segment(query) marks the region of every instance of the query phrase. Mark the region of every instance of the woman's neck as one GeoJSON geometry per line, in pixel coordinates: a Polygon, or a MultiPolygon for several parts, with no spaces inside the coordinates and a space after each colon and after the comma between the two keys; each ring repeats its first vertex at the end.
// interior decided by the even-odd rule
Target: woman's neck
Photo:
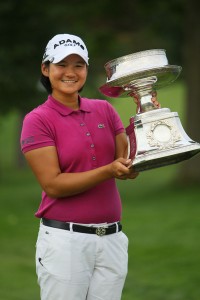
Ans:
{"type": "Polygon", "coordinates": [[[74,110],[78,110],[79,108],[79,96],[78,94],[74,95],[75,94],[71,95],[62,95],[64,96],[59,95],[59,96],[53,93],[52,92],[52,97],[57,100],[57,101],[70,108],[74,110]]]}

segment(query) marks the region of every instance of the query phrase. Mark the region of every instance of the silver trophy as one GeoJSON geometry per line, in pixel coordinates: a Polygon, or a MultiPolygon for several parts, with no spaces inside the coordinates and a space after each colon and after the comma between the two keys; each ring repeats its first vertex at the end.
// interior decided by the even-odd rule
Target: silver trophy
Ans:
{"type": "Polygon", "coordinates": [[[160,88],[174,82],[181,72],[181,66],[169,65],[167,59],[165,50],[158,49],[143,51],[121,57],[105,63],[105,68],[107,76],[107,82],[99,88],[100,92],[105,95],[112,98],[117,98],[132,97],[137,105],[137,111],[136,115],[130,118],[130,124],[126,129],[129,145],[129,150],[128,157],[132,159],[132,166],[138,172],[176,163],[188,159],[197,154],[200,150],[200,144],[190,139],[183,129],[177,112],[171,112],[169,108],[160,108],[152,102],[152,95],[160,88]]]}

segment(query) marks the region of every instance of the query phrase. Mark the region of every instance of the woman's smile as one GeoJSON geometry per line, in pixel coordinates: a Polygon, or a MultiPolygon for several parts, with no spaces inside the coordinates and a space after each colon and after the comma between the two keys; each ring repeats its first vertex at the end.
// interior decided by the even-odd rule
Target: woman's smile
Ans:
{"type": "Polygon", "coordinates": [[[61,80],[62,82],[67,83],[76,83],[78,81],[76,80],[61,80]]]}

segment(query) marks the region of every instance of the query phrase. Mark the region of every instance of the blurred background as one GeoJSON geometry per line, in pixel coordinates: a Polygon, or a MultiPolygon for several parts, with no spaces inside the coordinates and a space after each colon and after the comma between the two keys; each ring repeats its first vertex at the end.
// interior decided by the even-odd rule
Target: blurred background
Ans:
{"type": "MultiPolygon", "coordinates": [[[[0,300],[39,300],[39,291],[36,280],[34,262],[35,241],[37,236],[38,222],[34,214],[40,202],[40,189],[24,160],[19,148],[19,138],[24,115],[46,100],[47,95],[40,85],[40,64],[47,42],[57,33],[70,33],[80,36],[86,44],[89,51],[89,73],[87,83],[81,95],[88,97],[106,99],[117,109],[125,125],[128,126],[130,116],[134,115],[136,107],[131,99],[107,99],[97,89],[106,82],[105,63],[118,57],[139,51],[151,49],[165,49],[169,64],[182,66],[183,70],[176,82],[169,86],[158,91],[158,99],[162,106],[178,112],[185,131],[194,140],[200,143],[200,123],[199,119],[200,105],[200,92],[199,88],[200,78],[200,20],[197,0],[150,0],[99,1],[89,0],[59,1],[7,0],[0,3],[0,149],[0,199],[1,203],[0,216],[0,300]]],[[[200,154],[189,160],[175,165],[144,172],[134,181],[118,182],[123,201],[123,219],[124,229],[129,237],[129,271],[122,299],[151,300],[200,300],[199,280],[200,248],[199,234],[200,224],[200,154]]]]}

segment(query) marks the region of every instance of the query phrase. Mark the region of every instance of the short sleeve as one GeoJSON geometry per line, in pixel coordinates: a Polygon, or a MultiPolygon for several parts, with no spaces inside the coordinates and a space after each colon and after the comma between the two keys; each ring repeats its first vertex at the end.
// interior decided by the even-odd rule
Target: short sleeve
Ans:
{"type": "Polygon", "coordinates": [[[117,135],[123,132],[125,132],[124,126],[118,113],[112,105],[108,102],[106,102],[107,104],[108,109],[110,117],[112,121],[114,130],[115,131],[115,135],[117,135]]]}
{"type": "Polygon", "coordinates": [[[51,126],[50,125],[48,121],[39,114],[32,112],[30,112],[30,113],[26,115],[23,121],[21,133],[21,140],[20,138],[21,148],[22,152],[24,153],[31,150],[47,146],[53,146],[55,145],[55,141],[51,126]]]}

